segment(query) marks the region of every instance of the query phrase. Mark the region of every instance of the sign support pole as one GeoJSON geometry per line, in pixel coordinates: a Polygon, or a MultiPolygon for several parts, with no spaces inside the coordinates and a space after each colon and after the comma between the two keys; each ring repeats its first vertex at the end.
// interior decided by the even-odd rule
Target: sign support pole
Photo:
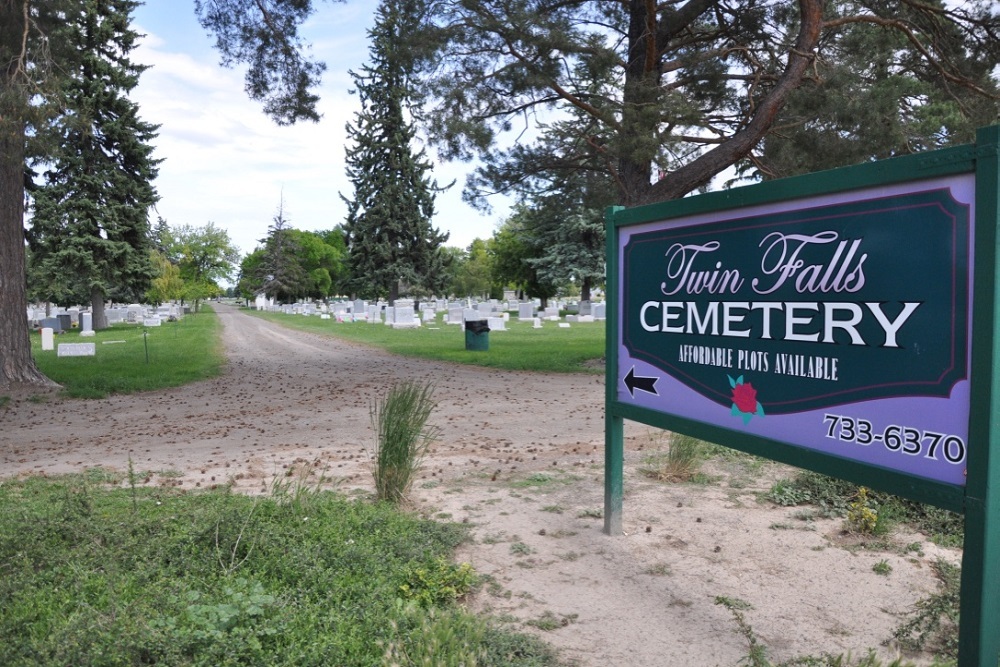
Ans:
{"type": "Polygon", "coordinates": [[[1000,266],[996,257],[1000,216],[1000,125],[980,130],[977,137],[976,166],[976,247],[985,250],[977,253],[972,365],[974,375],[970,422],[970,448],[966,489],[965,530],[960,597],[959,667],[997,667],[1000,662],[1000,511],[1000,369],[1000,323],[996,300],[1000,290],[1000,266]],[[982,377],[975,378],[977,369],[982,377]]]}
{"type": "MultiPolygon", "coordinates": [[[[618,363],[617,347],[619,320],[617,298],[609,308],[606,316],[605,355],[606,372],[605,379],[605,467],[604,494],[604,532],[611,536],[622,536],[624,441],[624,419],[612,410],[617,391],[618,363]]],[[[616,214],[625,207],[609,207],[606,212],[606,295],[618,295],[618,271],[617,236],[614,223],[616,214]]]]}

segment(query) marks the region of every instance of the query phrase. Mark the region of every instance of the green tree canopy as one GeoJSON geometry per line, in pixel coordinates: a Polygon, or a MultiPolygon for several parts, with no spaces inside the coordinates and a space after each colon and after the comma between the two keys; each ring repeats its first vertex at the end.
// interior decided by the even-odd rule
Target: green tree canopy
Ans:
{"type": "Polygon", "coordinates": [[[220,281],[229,279],[233,275],[240,258],[239,250],[231,241],[227,231],[209,222],[205,226],[197,227],[183,225],[173,230],[173,245],[170,252],[171,257],[175,258],[185,287],[185,299],[193,302],[196,311],[199,307],[200,301],[221,293],[220,281]]]}
{"type": "MultiPolygon", "coordinates": [[[[783,126],[782,110],[799,87],[844,88],[844,73],[864,88],[871,74],[866,48],[847,58],[860,32],[871,31],[884,41],[874,67],[889,63],[895,73],[943,88],[933,100],[952,99],[947,113],[932,113],[948,130],[907,122],[909,129],[956,141],[968,136],[951,130],[955,115],[977,122],[971,97],[984,101],[995,119],[995,82],[990,77],[1000,58],[1000,16],[995,2],[946,3],[942,0],[836,0],[742,0],[727,3],[716,0],[606,2],[599,0],[440,0],[426,16],[427,43],[439,45],[440,62],[430,71],[427,92],[434,100],[429,116],[433,139],[448,158],[480,157],[486,164],[485,178],[471,180],[466,195],[473,199],[501,188],[515,193],[525,182],[525,168],[532,164],[548,171],[575,172],[599,164],[617,189],[616,204],[631,205],[676,198],[708,185],[718,173],[745,160],[759,160],[761,141],[778,132],[808,133],[816,129],[797,114],[793,125],[783,126]],[[530,132],[567,116],[575,119],[564,143],[575,150],[543,151],[544,137],[535,143],[530,132]],[[513,131],[519,140],[505,150],[496,139],[513,131]]],[[[924,98],[905,97],[898,105],[925,104],[924,98]]],[[[828,102],[837,106],[838,92],[828,102]]]]}

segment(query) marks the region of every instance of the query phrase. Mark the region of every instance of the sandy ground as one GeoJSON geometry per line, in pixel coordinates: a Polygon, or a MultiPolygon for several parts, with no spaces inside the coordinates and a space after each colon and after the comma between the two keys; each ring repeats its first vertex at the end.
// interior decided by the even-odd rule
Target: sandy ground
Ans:
{"type": "MultiPolygon", "coordinates": [[[[266,491],[276,475],[315,480],[323,475],[347,493],[365,493],[371,488],[366,452],[371,440],[369,405],[395,381],[411,378],[435,382],[438,407],[431,421],[443,430],[412,491],[414,509],[429,516],[471,524],[473,538],[458,554],[489,581],[467,604],[554,644],[567,664],[580,666],[683,667],[737,665],[748,649],[730,610],[716,603],[719,596],[749,604],[742,614],[775,662],[806,655],[851,653],[857,658],[872,648],[888,659],[900,655],[888,640],[917,600],[938,589],[930,564],[939,556],[958,561],[960,553],[937,548],[920,535],[892,535],[899,548],[874,552],[843,538],[841,520],[801,520],[801,508],[781,508],[757,501],[758,493],[792,471],[779,465],[720,460],[709,463],[710,485],[656,482],[639,472],[647,455],[665,447],[666,435],[628,423],[623,537],[603,535],[603,376],[504,372],[394,357],[376,350],[286,330],[218,304],[230,363],[223,377],[178,389],[95,401],[15,399],[0,411],[0,458],[3,477],[62,473],[97,466],[125,470],[131,455],[136,471],[150,471],[145,483],[200,487],[229,483],[246,492],[266,491]],[[884,559],[893,569],[887,577],[876,574],[871,567],[884,559]],[[902,548],[917,542],[919,552],[902,548]]],[[[928,656],[908,656],[918,664],[929,664],[928,656]]],[[[461,332],[442,330],[463,345],[461,332]]],[[[491,344],[503,344],[499,331],[491,344]]]]}

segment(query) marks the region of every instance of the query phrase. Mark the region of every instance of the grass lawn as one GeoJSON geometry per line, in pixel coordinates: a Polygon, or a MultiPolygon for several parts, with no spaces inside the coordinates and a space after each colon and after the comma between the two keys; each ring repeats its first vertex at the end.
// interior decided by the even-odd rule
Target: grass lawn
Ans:
{"type": "Polygon", "coordinates": [[[55,336],[56,351],[42,351],[39,332],[32,333],[32,353],[37,366],[46,376],[64,386],[67,395],[79,398],[100,398],[113,393],[130,393],[180,385],[218,375],[225,361],[221,341],[221,324],[210,307],[202,306],[202,312],[185,316],[177,322],[165,322],[159,327],[144,327],[131,324],[117,324],[90,337],[81,337],[76,329],[55,336]],[[95,342],[97,355],[81,357],[57,357],[58,344],[95,342]]]}
{"type": "Polygon", "coordinates": [[[199,494],[136,486],[146,471],[117,476],[98,468],[75,476],[0,481],[0,664],[10,667],[60,665],[348,666],[406,664],[538,666],[556,664],[550,650],[531,637],[504,632],[462,611],[454,602],[477,581],[470,567],[450,562],[451,550],[466,537],[462,526],[421,520],[385,505],[349,500],[341,495],[286,485],[265,499],[232,494],[225,488],[199,494]]]}
{"type": "Polygon", "coordinates": [[[541,372],[579,372],[602,373],[605,350],[605,323],[571,323],[570,328],[560,328],[556,322],[544,322],[542,329],[534,329],[531,323],[511,318],[506,331],[490,331],[488,351],[465,350],[465,326],[444,324],[440,313],[435,322],[413,329],[394,329],[383,324],[357,323],[339,323],[332,319],[324,321],[317,316],[290,315],[247,310],[246,312],[290,328],[336,337],[382,348],[395,354],[511,370],[529,370],[541,372]]]}

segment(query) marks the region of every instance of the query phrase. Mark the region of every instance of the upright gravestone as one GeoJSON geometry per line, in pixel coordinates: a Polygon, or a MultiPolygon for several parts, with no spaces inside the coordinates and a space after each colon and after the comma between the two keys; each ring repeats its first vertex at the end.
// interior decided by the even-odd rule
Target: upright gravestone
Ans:
{"type": "Polygon", "coordinates": [[[420,321],[416,317],[412,306],[401,306],[395,308],[394,322],[391,324],[395,328],[399,328],[420,327],[420,321]]]}
{"type": "Polygon", "coordinates": [[[524,320],[533,319],[533,304],[529,302],[530,303],[522,303],[518,305],[518,313],[519,319],[524,320]]]}
{"type": "Polygon", "coordinates": [[[52,329],[54,333],[61,333],[63,330],[60,320],[56,317],[52,317],[48,318],[43,318],[40,322],[40,326],[43,328],[47,328],[52,329]]]}
{"type": "Polygon", "coordinates": [[[44,351],[50,351],[54,350],[54,332],[52,328],[46,327],[41,329],[41,349],[44,351]]]}
{"type": "Polygon", "coordinates": [[[85,337],[95,336],[95,333],[93,329],[92,320],[93,315],[89,312],[80,313],[80,336],[85,337]]]}
{"type": "Polygon", "coordinates": [[[64,313],[56,316],[60,323],[60,329],[63,331],[69,331],[72,327],[72,318],[68,313],[64,313]]]}

